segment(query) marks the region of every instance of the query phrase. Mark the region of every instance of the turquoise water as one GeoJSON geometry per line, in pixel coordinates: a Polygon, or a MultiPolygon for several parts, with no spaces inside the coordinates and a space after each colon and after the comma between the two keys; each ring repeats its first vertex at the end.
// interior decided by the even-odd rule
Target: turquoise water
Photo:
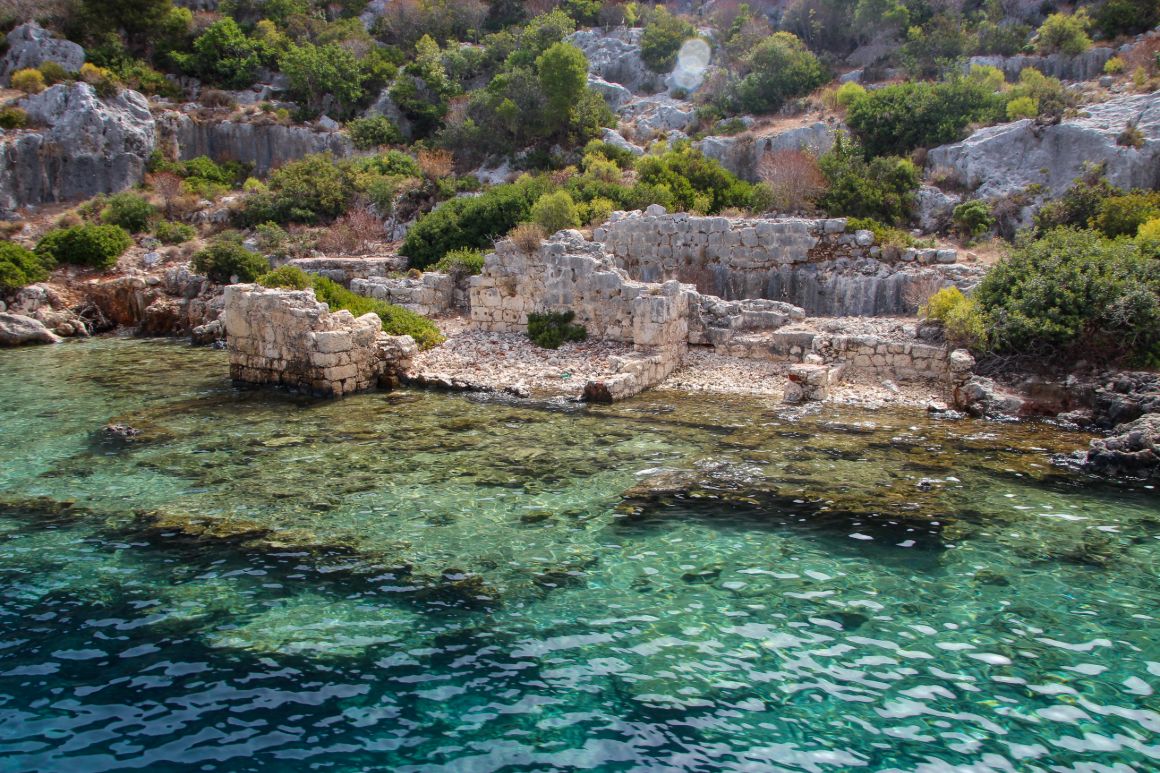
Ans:
{"type": "Polygon", "coordinates": [[[831,409],[789,412],[765,401],[652,394],[610,408],[531,404],[408,391],[321,402],[270,392],[232,390],[223,353],[152,341],[103,340],[0,354],[0,771],[249,770],[1128,771],[1160,768],[1160,632],[1155,617],[1160,591],[1160,496],[1145,486],[1102,482],[1055,469],[1049,457],[1085,445],[1088,437],[1052,427],[935,420],[923,414],[831,409]],[[98,432],[110,420],[142,431],[125,443],[98,432]]]}

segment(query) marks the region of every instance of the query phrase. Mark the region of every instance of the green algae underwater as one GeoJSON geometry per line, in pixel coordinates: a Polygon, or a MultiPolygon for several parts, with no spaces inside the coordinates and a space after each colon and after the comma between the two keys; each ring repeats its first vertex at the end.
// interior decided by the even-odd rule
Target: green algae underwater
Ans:
{"type": "Polygon", "coordinates": [[[1160,496],[1143,485],[1094,479],[1051,466],[1051,456],[1085,446],[1089,437],[1045,424],[1008,424],[830,407],[791,411],[763,400],[654,393],[605,408],[403,390],[328,402],[230,386],[226,354],[157,340],[105,339],[0,354],[0,771],[212,770],[687,771],[1129,771],[1160,766],[1160,627],[1160,496]],[[129,437],[101,432],[110,421],[140,430],[129,437]]]}

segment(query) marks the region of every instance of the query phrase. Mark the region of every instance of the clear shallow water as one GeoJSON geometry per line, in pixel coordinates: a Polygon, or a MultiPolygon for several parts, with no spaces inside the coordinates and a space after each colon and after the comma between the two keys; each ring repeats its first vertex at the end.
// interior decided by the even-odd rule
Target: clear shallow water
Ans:
{"type": "Polygon", "coordinates": [[[0,770],[514,770],[1151,770],[1160,765],[1160,633],[1154,616],[1160,596],[1160,500],[1152,489],[1097,482],[1050,468],[1050,454],[1085,445],[1086,437],[1053,429],[846,410],[796,414],[756,401],[653,395],[605,409],[523,405],[420,392],[369,395],[328,403],[229,388],[223,354],[157,342],[108,340],[0,355],[0,770]],[[112,419],[144,431],[129,445],[105,440],[95,431],[112,419]]]}

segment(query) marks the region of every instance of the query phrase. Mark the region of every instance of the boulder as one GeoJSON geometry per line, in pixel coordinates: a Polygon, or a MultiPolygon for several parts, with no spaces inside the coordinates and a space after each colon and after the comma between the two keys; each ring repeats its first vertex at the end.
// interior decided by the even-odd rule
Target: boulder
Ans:
{"type": "Polygon", "coordinates": [[[1092,441],[1083,463],[1085,469],[1099,474],[1148,478],[1160,478],[1160,413],[1149,413],[1131,422],[1117,426],[1110,437],[1092,441]]]}
{"type": "Polygon", "coordinates": [[[85,61],[85,51],[81,46],[70,41],[53,38],[49,32],[33,21],[20,25],[7,34],[8,51],[3,57],[0,78],[6,85],[14,72],[27,68],[36,68],[46,62],[54,62],[60,65],[68,72],[78,72],[85,61]]]}
{"type": "Polygon", "coordinates": [[[629,142],[618,132],[609,128],[605,128],[602,137],[604,142],[617,148],[628,152],[635,156],[643,155],[644,151],[643,149],[629,142]]]}
{"type": "Polygon", "coordinates": [[[50,331],[44,324],[33,318],[17,314],[2,312],[0,316],[0,346],[17,346],[29,344],[48,344],[59,343],[62,339],[50,331]]]}
{"type": "Polygon", "coordinates": [[[637,133],[664,134],[673,131],[684,131],[693,121],[696,108],[690,103],[663,95],[656,95],[637,99],[625,105],[618,113],[624,122],[635,123],[637,133]]]}
{"type": "Polygon", "coordinates": [[[572,34],[566,40],[584,53],[589,63],[589,73],[608,82],[621,85],[635,94],[654,94],[664,89],[663,75],[651,71],[640,56],[640,39],[643,29],[618,27],[619,28],[582,30],[572,34]]]}
{"type": "Polygon", "coordinates": [[[1032,184],[1042,185],[1048,198],[1062,194],[1090,163],[1104,163],[1109,183],[1125,189],[1160,187],[1160,91],[1149,94],[1125,96],[1085,107],[1082,116],[1051,126],[1041,126],[1031,118],[982,129],[961,142],[934,148],[927,155],[927,170],[949,173],[963,186],[975,191],[975,197],[988,198],[1005,197],[1024,190],[1032,184]],[[1144,137],[1141,147],[1122,146],[1118,141],[1128,126],[1135,126],[1144,137]]]}
{"type": "Polygon", "coordinates": [[[934,233],[942,231],[950,225],[954,207],[962,202],[962,196],[958,194],[945,192],[936,187],[929,185],[922,185],[916,193],[914,209],[915,224],[925,233],[934,233]]]}
{"type": "Polygon", "coordinates": [[[138,184],[144,175],[146,163],[155,146],[155,123],[146,100],[140,93],[124,89],[116,96],[102,101],[88,83],[57,84],[38,94],[22,99],[19,104],[27,112],[31,125],[44,128],[0,139],[0,210],[11,211],[30,204],[82,200],[100,193],[116,192],[138,184]]]}
{"type": "Polygon", "coordinates": [[[990,378],[974,376],[954,389],[954,405],[975,417],[983,417],[995,419],[1012,419],[1022,414],[1026,401],[1021,397],[1000,387],[990,378]]]}
{"type": "Polygon", "coordinates": [[[600,94],[605,100],[611,110],[617,111],[633,98],[632,91],[619,84],[611,83],[598,76],[588,75],[588,87],[600,94]]]}

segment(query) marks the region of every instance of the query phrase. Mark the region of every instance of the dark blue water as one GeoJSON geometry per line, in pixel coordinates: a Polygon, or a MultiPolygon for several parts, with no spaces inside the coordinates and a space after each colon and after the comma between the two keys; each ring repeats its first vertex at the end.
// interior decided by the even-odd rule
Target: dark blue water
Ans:
{"type": "Polygon", "coordinates": [[[511,404],[416,392],[368,395],[329,404],[230,388],[222,354],[155,342],[109,340],[0,355],[0,771],[201,770],[241,771],[360,770],[1144,771],[1158,768],[1160,633],[1156,624],[1160,503],[1152,488],[1096,481],[1051,468],[1051,453],[1083,445],[1087,438],[1055,429],[850,411],[787,414],[764,402],[655,395],[603,409],[511,404]],[[143,429],[127,445],[97,432],[110,419],[143,429]]]}

